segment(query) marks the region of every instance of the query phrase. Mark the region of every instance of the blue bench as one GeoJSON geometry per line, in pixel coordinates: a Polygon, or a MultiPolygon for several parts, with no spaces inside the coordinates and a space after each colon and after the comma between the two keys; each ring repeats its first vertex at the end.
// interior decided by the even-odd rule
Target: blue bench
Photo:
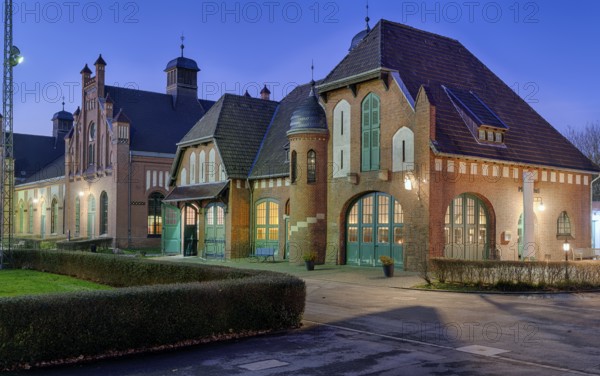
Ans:
{"type": "Polygon", "coordinates": [[[260,261],[260,258],[263,258],[263,262],[266,262],[269,257],[272,258],[273,263],[276,260],[274,259],[275,249],[273,248],[256,248],[254,254],[250,256],[260,261]]]}

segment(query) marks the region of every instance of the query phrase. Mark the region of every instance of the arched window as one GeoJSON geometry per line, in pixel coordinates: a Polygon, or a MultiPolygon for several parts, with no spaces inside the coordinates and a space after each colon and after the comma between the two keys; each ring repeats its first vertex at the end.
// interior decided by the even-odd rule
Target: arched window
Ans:
{"type": "Polygon", "coordinates": [[[307,154],[307,183],[315,183],[316,181],[316,153],[314,150],[310,150],[307,154]]]}
{"type": "Polygon", "coordinates": [[[350,171],[350,159],[351,149],[350,140],[351,118],[351,109],[350,105],[346,100],[341,100],[334,109],[333,120],[333,178],[345,178],[350,171]]]}
{"type": "Polygon", "coordinates": [[[362,153],[361,157],[362,163],[361,162],[362,171],[370,171],[379,170],[380,154],[380,101],[378,96],[370,92],[363,101],[362,106],[362,132],[361,149],[362,153]]]}
{"type": "Polygon", "coordinates": [[[103,191],[101,194],[100,199],[100,235],[106,235],[108,232],[108,198],[107,193],[103,191]]]}
{"type": "Polygon", "coordinates": [[[255,245],[257,248],[266,247],[278,249],[279,241],[279,204],[273,200],[268,199],[260,201],[256,204],[255,239],[255,245]]]}
{"type": "Polygon", "coordinates": [[[58,203],[56,198],[53,198],[52,202],[51,203],[51,217],[50,222],[51,220],[50,226],[51,234],[55,234],[57,233],[58,213],[58,203]]]}
{"type": "Polygon", "coordinates": [[[408,127],[402,127],[397,131],[393,137],[392,171],[410,171],[414,169],[414,133],[408,127]]]}
{"type": "Polygon", "coordinates": [[[566,211],[564,211],[560,213],[560,214],[557,221],[557,236],[571,236],[571,224],[570,219],[566,211]]]}
{"type": "Polygon", "coordinates": [[[190,185],[192,185],[196,184],[196,153],[194,152],[192,152],[190,156],[190,185]]]}
{"type": "Polygon", "coordinates": [[[96,207],[96,203],[95,198],[91,193],[88,197],[88,207],[87,230],[87,234],[89,238],[93,238],[95,235],[95,223],[96,207]]]}
{"type": "Polygon", "coordinates": [[[31,234],[33,233],[34,221],[34,211],[33,204],[30,200],[28,207],[28,233],[31,234]]]}
{"type": "Polygon", "coordinates": [[[78,195],[75,200],[75,236],[78,237],[80,233],[80,220],[81,210],[80,199],[78,195]]]}
{"type": "Polygon", "coordinates": [[[206,181],[205,171],[206,159],[205,152],[203,149],[199,154],[199,163],[200,175],[199,182],[201,183],[205,183],[206,181]]]}
{"type": "Polygon", "coordinates": [[[19,204],[19,233],[23,233],[24,231],[24,205],[22,201],[20,201],[19,204]]]}
{"type": "Polygon", "coordinates": [[[89,126],[88,148],[88,164],[91,165],[95,163],[95,150],[96,130],[95,123],[92,121],[89,126]]]}
{"type": "Polygon", "coordinates": [[[215,182],[216,178],[216,173],[215,156],[215,152],[214,148],[209,151],[208,173],[208,181],[211,182],[215,182]]]}
{"type": "Polygon", "coordinates": [[[291,167],[291,181],[292,183],[296,183],[297,179],[297,154],[295,150],[293,150],[291,156],[291,163],[290,161],[291,167]]]}
{"type": "Polygon", "coordinates": [[[148,236],[151,237],[160,236],[162,233],[162,210],[161,212],[162,200],[164,199],[164,195],[159,192],[153,192],[148,199],[148,236]]]}
{"type": "Polygon", "coordinates": [[[444,256],[450,258],[477,260],[489,259],[489,234],[493,231],[489,227],[490,221],[488,211],[483,201],[474,195],[468,194],[462,194],[455,197],[451,202],[446,211],[444,233],[445,231],[445,251],[444,256]]]}
{"type": "Polygon", "coordinates": [[[180,173],[180,185],[182,186],[186,186],[187,184],[187,170],[184,168],[183,168],[180,173]]]}

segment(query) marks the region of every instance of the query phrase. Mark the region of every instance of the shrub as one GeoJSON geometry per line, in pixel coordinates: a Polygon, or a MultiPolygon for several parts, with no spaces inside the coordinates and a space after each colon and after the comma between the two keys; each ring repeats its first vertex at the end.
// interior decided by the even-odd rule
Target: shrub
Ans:
{"type": "Polygon", "coordinates": [[[592,261],[583,261],[566,263],[561,261],[548,262],[544,261],[527,262],[517,261],[479,261],[437,258],[431,258],[430,263],[430,268],[437,280],[442,283],[458,283],[468,285],[479,285],[494,286],[502,290],[516,291],[520,289],[545,288],[600,288],[600,263],[592,261]]]}
{"type": "Polygon", "coordinates": [[[130,286],[114,290],[31,296],[0,299],[0,368],[12,368],[20,364],[29,364],[81,356],[91,356],[113,352],[142,349],[202,339],[208,339],[224,334],[275,330],[299,326],[304,308],[305,300],[305,284],[300,279],[284,274],[198,265],[130,259],[117,256],[87,253],[14,251],[15,265],[74,276],[116,286],[130,286]]]}

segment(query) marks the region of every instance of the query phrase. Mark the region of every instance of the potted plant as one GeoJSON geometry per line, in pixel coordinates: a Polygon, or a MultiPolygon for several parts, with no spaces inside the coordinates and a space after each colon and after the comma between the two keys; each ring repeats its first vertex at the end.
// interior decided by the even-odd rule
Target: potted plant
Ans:
{"type": "Polygon", "coordinates": [[[312,251],[311,252],[307,252],[303,254],[303,260],[305,261],[306,269],[310,271],[315,269],[314,268],[314,267],[317,256],[316,252],[312,251]]]}
{"type": "Polygon", "coordinates": [[[379,257],[379,259],[382,264],[385,277],[393,277],[394,271],[394,259],[388,256],[383,255],[379,257]]]}

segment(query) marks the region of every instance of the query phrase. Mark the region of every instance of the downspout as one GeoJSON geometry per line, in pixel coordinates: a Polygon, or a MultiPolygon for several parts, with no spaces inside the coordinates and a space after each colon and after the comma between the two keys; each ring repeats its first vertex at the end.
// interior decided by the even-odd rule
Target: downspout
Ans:
{"type": "Polygon", "coordinates": [[[249,210],[249,223],[250,227],[249,236],[250,252],[249,256],[254,253],[253,252],[253,244],[254,246],[253,237],[254,233],[253,212],[253,188],[251,183],[248,177],[246,179],[246,184],[248,185],[250,193],[249,210]]]}
{"type": "Polygon", "coordinates": [[[128,209],[128,239],[127,248],[130,249],[131,247],[131,182],[132,178],[131,174],[132,170],[131,171],[132,161],[132,153],[130,149],[129,153],[128,170],[128,201],[127,205],[128,209]]]}

